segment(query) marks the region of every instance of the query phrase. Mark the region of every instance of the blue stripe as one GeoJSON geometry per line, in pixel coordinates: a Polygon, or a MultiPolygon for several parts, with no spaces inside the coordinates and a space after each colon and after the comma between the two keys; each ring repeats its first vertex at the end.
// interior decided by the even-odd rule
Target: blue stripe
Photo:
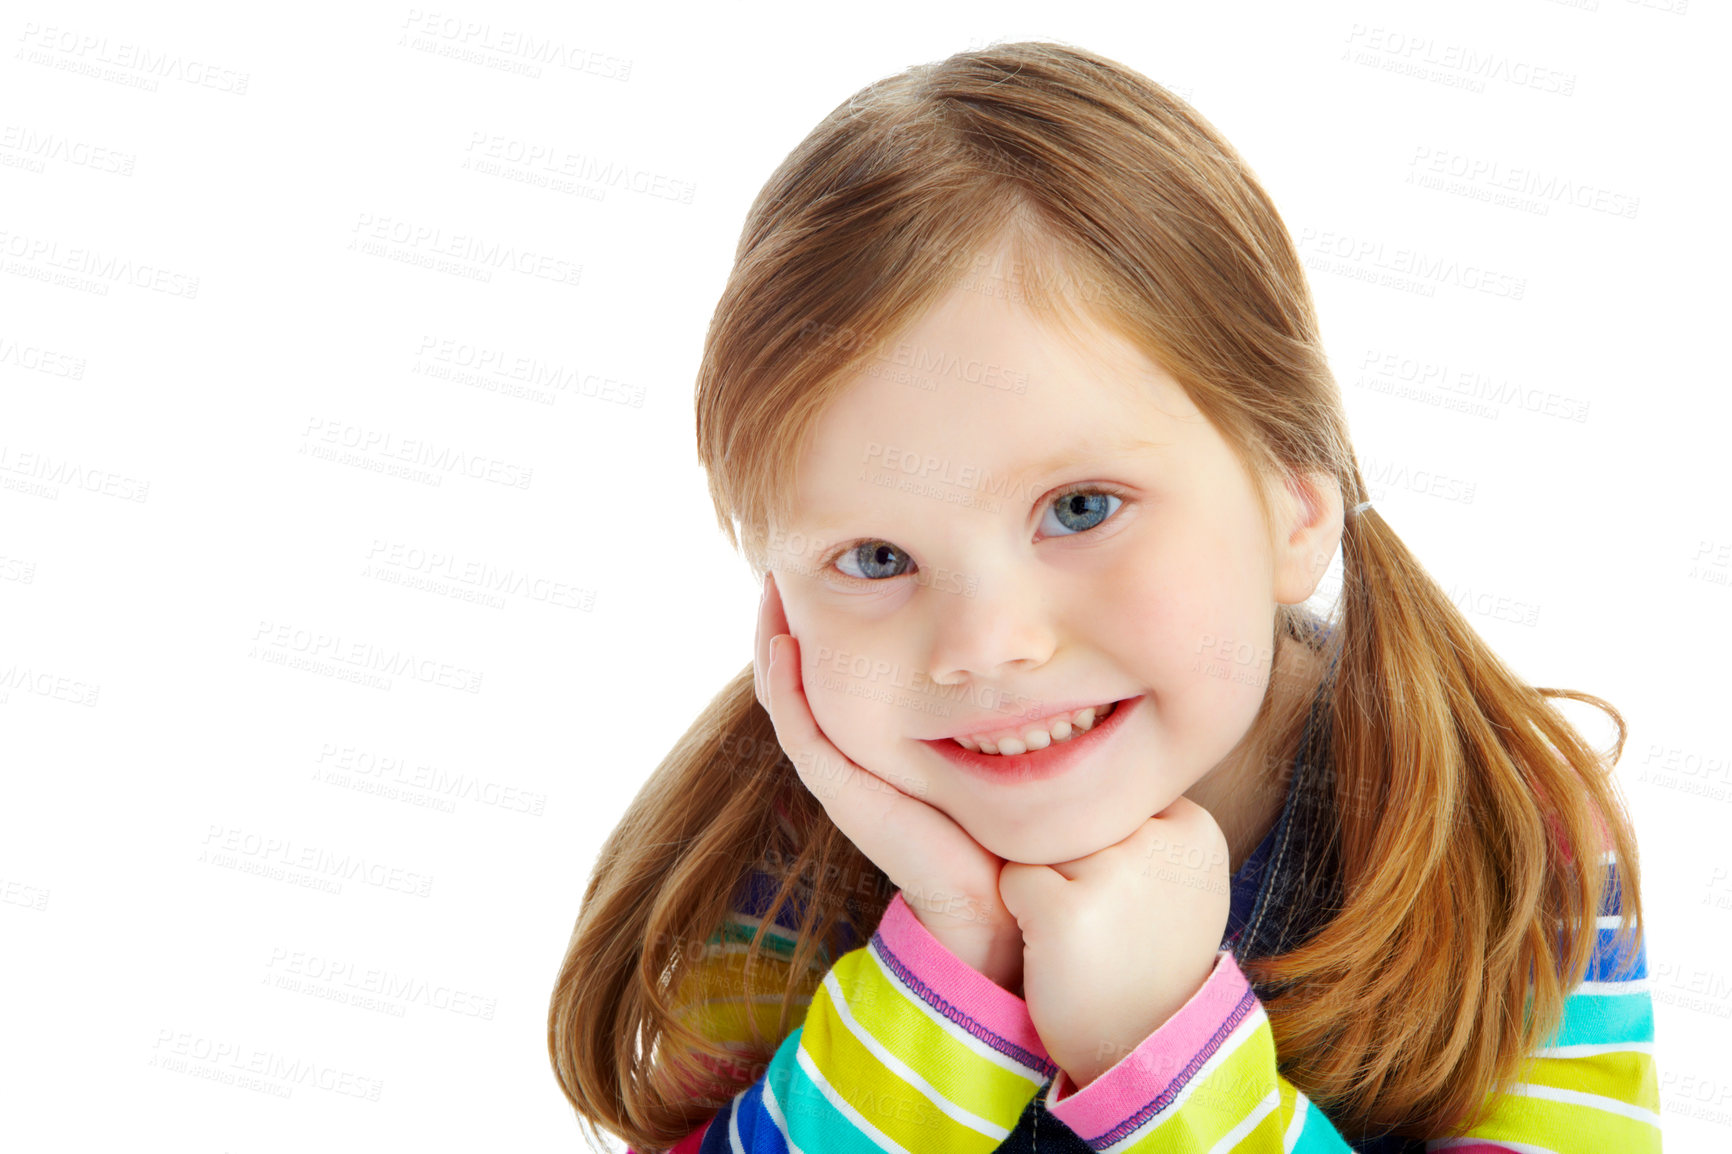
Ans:
{"type": "MultiPolygon", "coordinates": [[[[735,912],[761,919],[767,911],[780,885],[780,879],[761,870],[753,870],[737,887],[732,908],[735,912]]],[[[792,933],[798,930],[805,906],[797,887],[783,906],[773,924],[792,933]]],[[[842,932],[844,953],[863,944],[864,940],[852,924],[844,918],[842,932]]]]}
{"type": "Polygon", "coordinates": [[[768,1085],[789,1128],[791,1140],[809,1154],[880,1154],[878,1147],[830,1102],[823,1092],[799,1065],[796,1054],[803,1037],[803,1027],[795,1029],[778,1048],[763,1077],[741,1096],[741,1144],[754,1154],[786,1154],[787,1147],[763,1102],[763,1088],[768,1085]]]}
{"type": "Polygon", "coordinates": [[[1617,981],[1648,977],[1645,938],[1638,924],[1634,929],[1634,948],[1617,940],[1617,927],[1603,927],[1598,930],[1598,945],[1584,977],[1585,981],[1617,981]],[[1627,956],[1622,952],[1627,949],[1632,950],[1627,956]]]}
{"type": "Polygon", "coordinates": [[[730,1117],[747,1095],[757,1087],[752,1087],[738,1095],[733,1101],[714,1116],[707,1129],[699,1149],[699,1154],[730,1154],[732,1148],[728,1134],[730,1117]]]}
{"type": "MultiPolygon", "coordinates": [[[[779,880],[762,871],[754,871],[739,884],[732,909],[751,917],[762,918],[779,887],[779,880]]],[[[773,924],[791,930],[797,930],[800,924],[799,919],[803,906],[798,888],[791,895],[773,924]]]]}
{"type": "MultiPolygon", "coordinates": [[[[788,1154],[788,1148],[774,1122],[765,1109],[762,1100],[764,1081],[761,1079],[735,1097],[731,1112],[736,1117],[743,1148],[753,1154],[788,1154]]],[[[729,1134],[730,1110],[724,1110],[718,1115],[712,1128],[706,1135],[701,1154],[727,1154],[732,1149],[729,1134]]]]}

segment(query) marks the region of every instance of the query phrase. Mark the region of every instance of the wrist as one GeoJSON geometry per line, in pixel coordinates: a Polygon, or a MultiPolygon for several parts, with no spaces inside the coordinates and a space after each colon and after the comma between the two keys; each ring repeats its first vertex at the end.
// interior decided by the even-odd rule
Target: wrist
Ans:
{"type": "Polygon", "coordinates": [[[1007,933],[985,929],[979,923],[961,923],[942,914],[933,915],[914,907],[916,917],[932,936],[959,960],[1017,997],[1021,997],[1023,961],[1020,932],[1007,933]]]}

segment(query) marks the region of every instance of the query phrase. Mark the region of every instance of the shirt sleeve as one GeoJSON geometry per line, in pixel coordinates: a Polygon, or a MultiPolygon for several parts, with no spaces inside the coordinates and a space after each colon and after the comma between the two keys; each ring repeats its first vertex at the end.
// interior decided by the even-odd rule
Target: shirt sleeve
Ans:
{"type": "MultiPolygon", "coordinates": [[[[1061,1070],[1048,1091],[1045,1108],[1093,1148],[1122,1154],[1236,1151],[1320,1153],[1354,1150],[1325,1115],[1277,1069],[1273,1035],[1266,1013],[1232,954],[1223,949],[1203,987],[1138,1047],[1080,1091],[1061,1070]]],[[[1583,981],[1571,992],[1559,1030],[1527,1060],[1515,1086],[1495,1099],[1485,1118],[1461,1136],[1429,1140],[1426,1150],[1463,1154],[1627,1151],[1642,1154],[1661,1151],[1651,1003],[1646,980],[1645,946],[1640,942],[1619,973],[1613,943],[1620,906],[1612,855],[1605,855],[1614,879],[1597,919],[1597,952],[1583,981]]]]}
{"type": "Polygon", "coordinates": [[[1654,1051],[1654,1024],[1644,939],[1639,924],[1634,948],[1626,957],[1615,943],[1622,892],[1613,852],[1601,857],[1611,878],[1597,918],[1597,948],[1587,974],[1567,999],[1561,1025],[1550,1040],[1530,1057],[1517,1085],[1497,1099],[1487,1118],[1459,1138],[1429,1142],[1426,1149],[1465,1154],[1541,1149],[1569,1154],[1614,1150],[1634,1154],[1657,1154],[1661,1149],[1660,1105],[1654,1051]]]}
{"type": "Polygon", "coordinates": [[[1025,1002],[955,957],[924,928],[898,892],[868,943],[841,956],[817,985],[801,1025],[784,1040],[760,1078],[673,1149],[680,1154],[798,1151],[849,1154],[881,1151],[990,1153],[1007,1140],[1034,1094],[1058,1072],[1036,1033],[1025,1002]]]}
{"type": "Polygon", "coordinates": [[[1061,1070],[1049,1090],[1045,1108],[1094,1149],[1120,1152],[1299,1151],[1352,1153],[1353,1149],[1306,1096],[1278,1072],[1272,1031],[1265,1012],[1233,955],[1223,949],[1202,988],[1141,1044],[1080,1091],[1061,1070]]]}

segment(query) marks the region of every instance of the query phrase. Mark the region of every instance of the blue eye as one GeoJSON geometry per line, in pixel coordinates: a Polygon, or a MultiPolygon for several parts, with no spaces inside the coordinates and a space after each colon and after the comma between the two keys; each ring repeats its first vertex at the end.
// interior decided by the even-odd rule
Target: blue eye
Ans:
{"type": "Polygon", "coordinates": [[[856,579],[875,580],[885,577],[900,576],[901,572],[885,572],[886,568],[892,567],[898,561],[908,561],[907,554],[886,542],[870,541],[847,547],[835,560],[838,565],[847,560],[858,561],[867,571],[863,573],[852,573],[843,567],[842,573],[856,579]]]}
{"type": "Polygon", "coordinates": [[[1110,491],[1094,489],[1078,489],[1060,495],[1048,509],[1057,511],[1062,525],[1077,532],[1085,532],[1096,527],[1107,519],[1122,502],[1121,498],[1110,491]],[[1088,523],[1079,525],[1066,524],[1064,520],[1067,516],[1088,523]],[[1099,520],[1091,520],[1098,514],[1099,520]],[[1113,503],[1109,508],[1107,502],[1113,503]]]}
{"type": "MultiPolygon", "coordinates": [[[[1040,529],[1049,536],[1070,536],[1090,531],[1106,521],[1123,503],[1122,498],[1115,490],[1081,487],[1059,494],[1048,507],[1040,529]],[[1055,513],[1059,531],[1053,531],[1047,523],[1055,513]]],[[[844,575],[857,580],[874,581],[903,575],[911,561],[907,553],[888,542],[880,540],[866,540],[845,547],[831,561],[844,575]],[[853,561],[862,571],[852,572],[843,563],[853,561]]]]}

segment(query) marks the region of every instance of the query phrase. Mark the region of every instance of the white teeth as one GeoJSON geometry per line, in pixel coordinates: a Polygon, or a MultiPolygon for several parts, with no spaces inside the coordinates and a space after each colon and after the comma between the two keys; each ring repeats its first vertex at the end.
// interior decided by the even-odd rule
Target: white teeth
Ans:
{"type": "Polygon", "coordinates": [[[1029,725],[1018,735],[1004,737],[994,742],[980,735],[952,739],[965,748],[985,754],[1013,756],[1033,750],[1043,749],[1056,742],[1063,742],[1092,729],[1098,720],[1103,720],[1113,712],[1115,702],[1099,706],[1086,707],[1051,723],[1050,729],[1042,725],[1029,725]]]}

